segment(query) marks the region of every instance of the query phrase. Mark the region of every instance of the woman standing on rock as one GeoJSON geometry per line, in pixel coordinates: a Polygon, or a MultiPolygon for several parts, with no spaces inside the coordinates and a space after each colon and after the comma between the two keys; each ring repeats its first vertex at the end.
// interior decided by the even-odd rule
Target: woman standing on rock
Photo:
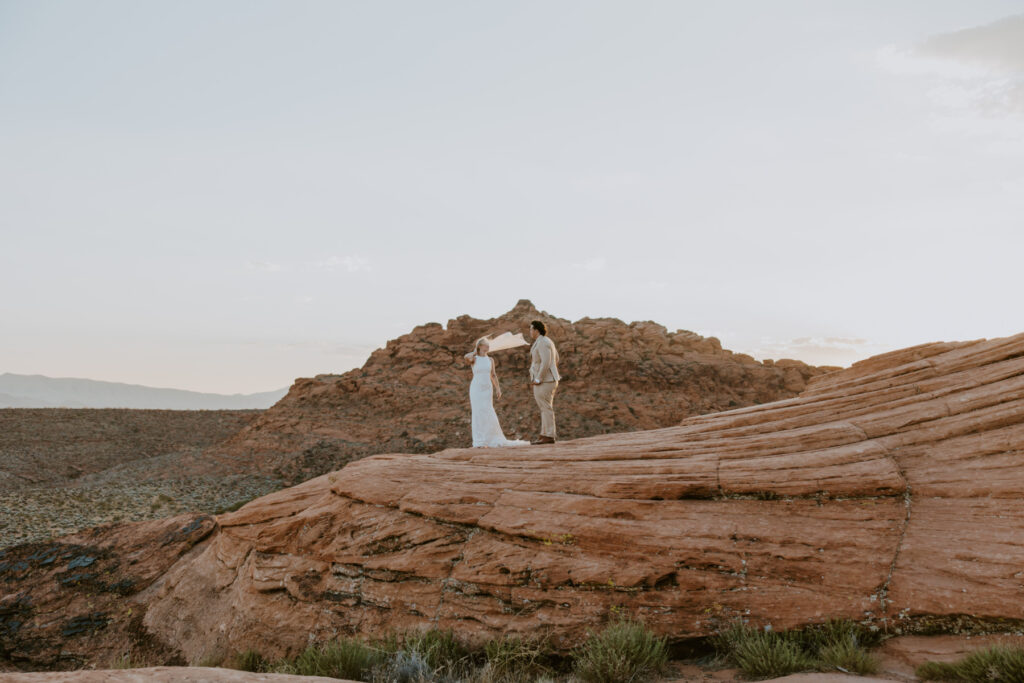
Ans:
{"type": "Polygon", "coordinates": [[[489,356],[490,342],[486,337],[477,341],[474,351],[466,356],[468,362],[472,365],[473,375],[470,387],[472,438],[472,447],[495,447],[529,445],[528,441],[512,440],[506,439],[493,406],[495,392],[499,400],[502,395],[493,359],[489,356]]]}

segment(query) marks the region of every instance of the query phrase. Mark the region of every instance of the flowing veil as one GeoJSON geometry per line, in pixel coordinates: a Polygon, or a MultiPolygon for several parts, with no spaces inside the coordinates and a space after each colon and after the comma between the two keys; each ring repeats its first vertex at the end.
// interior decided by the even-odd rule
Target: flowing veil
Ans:
{"type": "Polygon", "coordinates": [[[482,341],[487,341],[489,346],[489,352],[491,353],[530,344],[524,338],[521,332],[517,333],[513,333],[509,331],[498,335],[494,337],[486,336],[479,339],[474,343],[473,350],[466,354],[466,358],[470,358],[475,354],[477,345],[482,341]]]}

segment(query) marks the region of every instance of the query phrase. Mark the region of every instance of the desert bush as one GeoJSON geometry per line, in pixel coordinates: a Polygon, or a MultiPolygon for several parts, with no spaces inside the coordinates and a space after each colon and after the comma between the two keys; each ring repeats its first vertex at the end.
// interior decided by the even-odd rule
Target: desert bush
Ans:
{"type": "Polygon", "coordinates": [[[510,636],[489,641],[484,648],[488,678],[492,681],[507,681],[514,682],[534,680],[551,671],[550,662],[552,654],[545,640],[529,640],[514,636],[510,636]]]}
{"type": "Polygon", "coordinates": [[[960,683],[1018,683],[1024,680],[1024,648],[1004,645],[995,645],[974,652],[955,662],[950,663],[928,662],[918,667],[916,671],[918,678],[927,681],[946,681],[960,683]]]}
{"type": "Polygon", "coordinates": [[[821,671],[831,671],[840,670],[861,675],[870,675],[876,673],[878,669],[878,662],[877,658],[854,640],[843,640],[823,647],[819,650],[817,660],[817,668],[821,671]]]}
{"type": "Polygon", "coordinates": [[[740,626],[732,629],[728,635],[729,657],[744,674],[752,678],[774,678],[814,668],[812,660],[796,640],[775,632],[740,626]]]}
{"type": "Polygon", "coordinates": [[[878,669],[877,659],[866,649],[865,644],[877,644],[879,636],[865,627],[849,620],[831,620],[823,624],[786,632],[763,631],[737,622],[715,636],[712,641],[719,654],[738,667],[750,678],[771,678],[809,670],[833,671],[838,668],[861,674],[874,673],[878,669]]]}
{"type": "Polygon", "coordinates": [[[806,651],[813,653],[827,647],[847,642],[853,642],[860,646],[869,647],[877,645],[881,642],[881,632],[877,630],[872,630],[851,620],[841,619],[831,619],[821,624],[811,625],[801,629],[787,632],[788,635],[798,639],[806,651]]]}
{"type": "Polygon", "coordinates": [[[431,683],[439,678],[437,671],[429,665],[425,656],[416,649],[398,649],[390,654],[384,662],[374,669],[371,680],[375,683],[431,683]]]}
{"type": "Polygon", "coordinates": [[[317,645],[310,645],[291,662],[278,662],[272,668],[279,673],[291,673],[296,675],[317,676],[357,680],[370,680],[371,671],[381,662],[382,656],[380,651],[355,638],[342,638],[317,645]]]}
{"type": "Polygon", "coordinates": [[[419,653],[430,668],[434,670],[453,670],[466,661],[470,654],[468,649],[457,640],[453,632],[449,630],[444,631],[433,629],[426,631],[408,633],[404,639],[402,649],[419,653]]]}
{"type": "Polygon", "coordinates": [[[658,638],[642,624],[628,621],[620,621],[611,624],[599,633],[591,633],[587,641],[574,652],[574,670],[577,677],[590,683],[629,683],[651,678],[664,670],[668,661],[667,646],[664,639],[658,638]]]}

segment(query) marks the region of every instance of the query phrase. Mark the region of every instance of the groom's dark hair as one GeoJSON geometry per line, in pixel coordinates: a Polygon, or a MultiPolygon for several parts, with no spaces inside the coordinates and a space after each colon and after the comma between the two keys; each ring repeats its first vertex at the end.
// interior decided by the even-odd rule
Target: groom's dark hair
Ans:
{"type": "Polygon", "coordinates": [[[535,320],[531,322],[531,327],[537,330],[540,335],[546,336],[546,326],[544,322],[539,320],[535,320]]]}

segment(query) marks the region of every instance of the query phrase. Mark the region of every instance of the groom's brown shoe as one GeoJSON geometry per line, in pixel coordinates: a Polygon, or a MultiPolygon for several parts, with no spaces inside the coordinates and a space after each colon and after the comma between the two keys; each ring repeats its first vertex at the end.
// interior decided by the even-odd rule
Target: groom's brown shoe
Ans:
{"type": "Polygon", "coordinates": [[[549,436],[545,436],[541,435],[537,440],[532,442],[532,445],[536,445],[551,444],[555,443],[555,439],[549,436]]]}

